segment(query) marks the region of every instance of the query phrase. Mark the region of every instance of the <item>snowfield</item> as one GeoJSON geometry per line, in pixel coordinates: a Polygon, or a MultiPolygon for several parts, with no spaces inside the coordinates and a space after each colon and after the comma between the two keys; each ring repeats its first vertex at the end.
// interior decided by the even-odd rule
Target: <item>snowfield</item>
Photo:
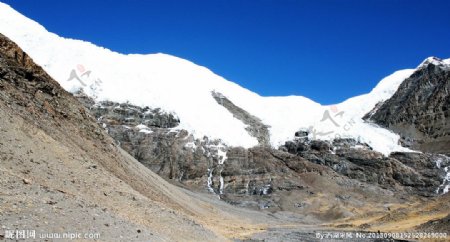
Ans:
{"type": "Polygon", "coordinates": [[[6,4],[0,3],[0,32],[14,41],[68,91],[73,92],[82,89],[90,96],[98,101],[107,100],[118,102],[129,102],[135,105],[159,108],[177,115],[180,119],[181,123],[178,129],[186,129],[199,139],[204,136],[219,138],[227,145],[249,147],[257,145],[257,140],[245,130],[246,126],[226,109],[215,101],[211,94],[213,91],[221,93],[236,105],[262,120],[264,124],[269,125],[271,144],[276,147],[286,141],[294,138],[294,133],[299,130],[310,130],[311,138],[328,140],[338,137],[351,137],[368,144],[375,150],[387,154],[393,151],[406,151],[398,143],[399,136],[387,130],[365,122],[361,118],[378,103],[391,97],[405,78],[409,77],[415,70],[411,69],[398,71],[383,79],[370,93],[352,98],[336,105],[324,106],[307,98],[299,96],[275,97],[263,97],[215,74],[206,68],[180,58],[164,54],[133,54],[125,55],[97,46],[88,42],[64,38],[49,32],[42,26],[17,12],[6,4]]]}

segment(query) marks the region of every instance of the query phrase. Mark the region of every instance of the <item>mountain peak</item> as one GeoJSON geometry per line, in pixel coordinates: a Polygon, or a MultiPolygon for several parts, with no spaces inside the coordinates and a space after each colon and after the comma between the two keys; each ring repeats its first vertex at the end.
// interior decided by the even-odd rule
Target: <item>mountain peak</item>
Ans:
{"type": "Polygon", "coordinates": [[[441,59],[437,57],[432,56],[427,58],[417,67],[417,69],[421,69],[426,67],[430,64],[432,64],[435,66],[450,66],[450,59],[441,59]]]}

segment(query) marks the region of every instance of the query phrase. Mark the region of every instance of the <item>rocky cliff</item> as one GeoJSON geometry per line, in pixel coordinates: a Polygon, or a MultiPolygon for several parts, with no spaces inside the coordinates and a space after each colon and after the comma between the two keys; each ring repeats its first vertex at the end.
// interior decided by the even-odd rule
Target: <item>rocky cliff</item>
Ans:
{"type": "Polygon", "coordinates": [[[450,158],[444,155],[427,153],[399,152],[392,153],[387,157],[375,151],[371,150],[369,146],[351,139],[336,139],[332,142],[314,140],[310,141],[307,137],[299,137],[292,141],[288,141],[281,149],[306,159],[314,163],[327,166],[338,173],[350,178],[358,180],[365,183],[374,184],[383,188],[396,192],[404,191],[408,195],[414,194],[422,196],[434,196],[448,192],[449,184],[447,177],[450,166],[450,158]]]}
{"type": "Polygon", "coordinates": [[[364,117],[366,120],[374,122],[392,130],[401,135],[403,144],[404,145],[411,148],[434,153],[450,154],[450,65],[447,63],[437,58],[429,58],[423,62],[413,74],[402,83],[394,95],[388,100],[380,104],[373,110],[364,117]]]}

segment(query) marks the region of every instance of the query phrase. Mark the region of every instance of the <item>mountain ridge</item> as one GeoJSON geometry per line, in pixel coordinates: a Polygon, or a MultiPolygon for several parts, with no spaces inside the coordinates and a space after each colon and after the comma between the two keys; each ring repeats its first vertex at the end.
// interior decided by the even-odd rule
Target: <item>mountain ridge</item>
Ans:
{"type": "Polygon", "coordinates": [[[363,118],[390,129],[400,134],[404,145],[419,150],[427,152],[446,154],[450,154],[450,112],[448,109],[450,102],[449,92],[450,88],[450,60],[442,60],[435,57],[430,57],[425,60],[412,75],[403,82],[395,93],[390,99],[379,105],[363,118]]]}
{"type": "Polygon", "coordinates": [[[136,54],[123,55],[88,42],[62,38],[46,31],[44,27],[20,14],[5,4],[0,3],[0,30],[17,43],[39,64],[67,90],[73,93],[82,89],[89,96],[98,101],[113,101],[121,103],[129,102],[135,105],[160,108],[167,112],[174,113],[180,120],[180,125],[175,129],[185,129],[198,138],[205,136],[218,139],[230,146],[252,147],[258,144],[258,140],[246,131],[247,125],[233,116],[230,112],[218,104],[210,93],[214,91],[220,92],[236,105],[261,120],[263,124],[269,127],[270,143],[273,147],[277,147],[292,139],[295,132],[302,129],[315,129],[319,135],[314,138],[329,140],[339,137],[346,137],[358,139],[386,155],[393,151],[406,151],[397,143],[400,137],[394,133],[384,129],[364,122],[361,117],[371,110],[376,103],[389,98],[401,82],[414,71],[410,69],[396,72],[382,80],[370,93],[351,98],[339,104],[323,106],[305,97],[299,96],[275,97],[263,97],[215,74],[205,67],[198,66],[190,61],[164,54],[152,54],[148,55],[136,54]],[[339,113],[340,123],[324,121],[324,115],[331,112],[339,113]],[[351,128],[343,128],[348,123],[352,124],[351,128]]]}

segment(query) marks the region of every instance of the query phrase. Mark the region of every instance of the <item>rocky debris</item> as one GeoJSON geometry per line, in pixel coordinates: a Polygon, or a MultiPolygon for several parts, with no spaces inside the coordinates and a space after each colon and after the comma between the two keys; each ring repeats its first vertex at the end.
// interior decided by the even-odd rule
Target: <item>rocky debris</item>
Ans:
{"type": "Polygon", "coordinates": [[[260,119],[252,115],[245,110],[237,106],[226,97],[222,94],[218,92],[212,92],[212,95],[216,102],[226,108],[229,112],[233,114],[233,116],[241,121],[248,126],[246,129],[251,136],[256,137],[260,146],[270,146],[270,135],[268,130],[269,126],[263,124],[260,119]]]}
{"type": "Polygon", "coordinates": [[[256,147],[251,149],[235,148],[231,148],[227,154],[228,158],[223,169],[222,174],[224,182],[224,191],[221,197],[224,200],[236,205],[258,209],[266,209],[279,210],[281,206],[280,201],[283,192],[291,192],[305,190],[308,185],[296,177],[300,173],[305,173],[309,172],[318,174],[330,172],[322,167],[310,163],[298,157],[293,156],[283,152],[262,147],[256,147]]]}
{"type": "Polygon", "coordinates": [[[374,122],[388,128],[401,135],[402,139],[402,144],[407,147],[433,153],[450,154],[450,97],[449,93],[450,89],[450,66],[437,58],[429,58],[421,64],[417,70],[408,78],[402,83],[394,95],[388,100],[381,104],[376,106],[374,110],[365,115],[364,119],[374,122]]]}
{"type": "Polygon", "coordinates": [[[441,219],[435,219],[427,222],[423,224],[416,227],[416,230],[419,231],[437,233],[445,233],[449,234],[450,232],[450,213],[449,215],[441,219]]]}
{"type": "Polygon", "coordinates": [[[81,91],[75,95],[85,106],[89,108],[91,112],[101,124],[116,125],[118,124],[130,126],[134,126],[141,125],[156,128],[173,128],[179,125],[180,121],[174,114],[164,112],[158,108],[154,109],[147,107],[141,107],[127,103],[117,103],[110,101],[105,101],[95,102],[83,93],[81,91]]]}
{"type": "Polygon", "coordinates": [[[444,189],[442,184],[447,174],[445,171],[436,165],[436,160],[446,160],[442,164],[442,166],[446,165],[449,159],[441,155],[414,153],[396,152],[387,157],[371,149],[368,145],[352,139],[336,139],[331,142],[318,140],[309,140],[305,132],[302,137],[285,143],[286,144],[279,149],[301,157],[311,162],[329,167],[335,171],[352,179],[356,179],[363,182],[381,186],[383,188],[395,191],[401,191],[422,196],[434,196],[443,192],[437,192],[439,188],[444,189]]]}
{"type": "Polygon", "coordinates": [[[337,138],[332,141],[332,145],[337,149],[345,149],[354,148],[359,149],[372,150],[372,149],[368,144],[360,142],[354,139],[350,138],[337,138]]]}
{"type": "Polygon", "coordinates": [[[337,150],[341,151],[350,149],[351,150],[355,149],[372,150],[372,149],[368,144],[359,142],[354,139],[350,138],[337,138],[331,141],[321,140],[313,140],[309,139],[309,131],[297,131],[295,134],[295,140],[286,141],[284,145],[280,146],[279,149],[286,152],[299,155],[309,153],[333,153],[337,150]]]}

